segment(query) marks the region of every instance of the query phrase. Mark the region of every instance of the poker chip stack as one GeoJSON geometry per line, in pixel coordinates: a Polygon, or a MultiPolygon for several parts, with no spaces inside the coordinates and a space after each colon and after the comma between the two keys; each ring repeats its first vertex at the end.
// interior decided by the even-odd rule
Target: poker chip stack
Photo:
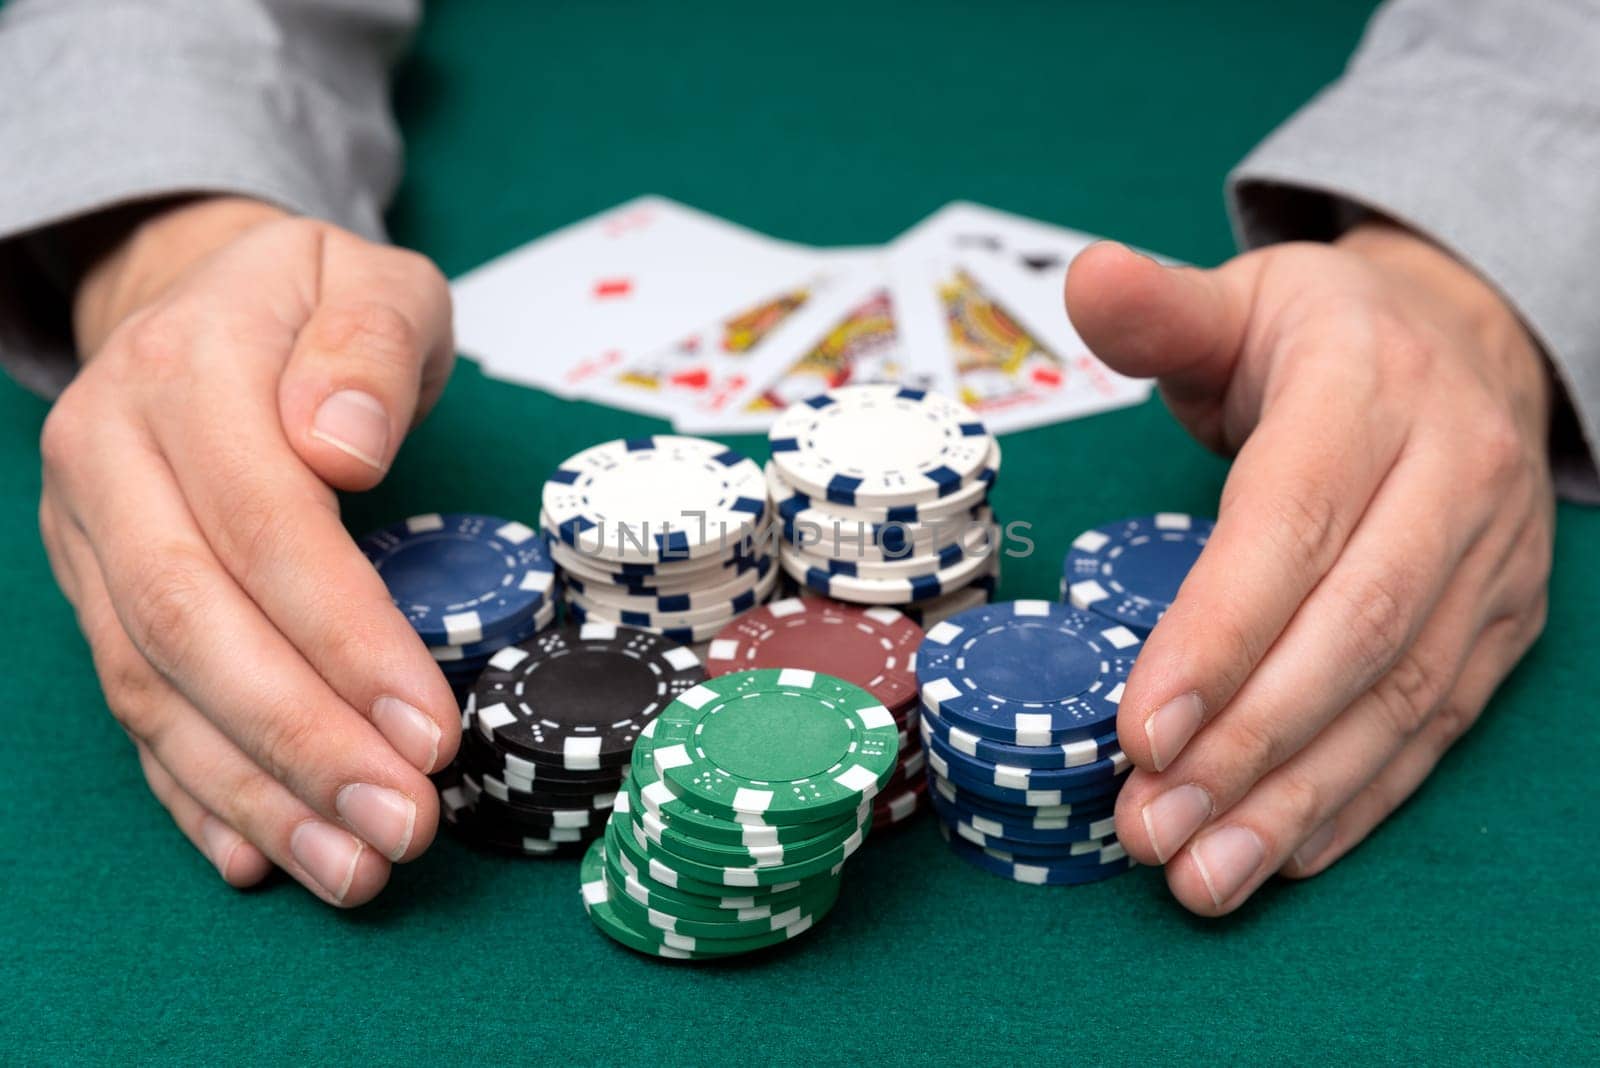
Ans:
{"type": "Polygon", "coordinates": [[[1076,607],[1127,627],[1143,638],[1147,636],[1174,600],[1183,581],[1209,539],[1214,520],[1180,513],[1158,513],[1123,520],[1088,530],[1077,536],[1063,562],[1060,598],[1076,607]]]}
{"type": "Polygon", "coordinates": [[[872,825],[878,830],[901,824],[921,808],[926,796],[925,753],[917,732],[918,702],[913,656],[923,637],[923,629],[894,608],[849,605],[819,597],[784,598],[753,610],[721,630],[708,646],[704,664],[712,678],[745,670],[789,668],[825,672],[865,689],[890,712],[900,731],[899,759],[893,776],[873,801],[872,825]]]}
{"type": "Polygon", "coordinates": [[[364,536],[358,544],[385,582],[395,603],[421,636],[460,700],[495,651],[526,639],[552,625],[557,614],[556,573],[544,537],[523,523],[485,515],[453,513],[418,515],[364,536]]]}
{"type": "Polygon", "coordinates": [[[575,854],[600,836],[627,775],[632,745],[672,699],[705,679],[700,660],[689,650],[660,635],[636,629],[592,622],[553,629],[495,653],[475,684],[464,708],[461,749],[444,779],[441,799],[445,818],[457,832],[476,844],[532,856],[575,854]]]}
{"type": "Polygon", "coordinates": [[[1129,763],[1116,741],[1115,720],[1124,682],[1142,642],[1129,628],[1062,604],[1014,600],[962,612],[930,628],[917,654],[916,673],[922,700],[922,740],[927,747],[932,804],[941,822],[941,831],[960,857],[988,872],[1025,883],[1060,885],[1093,882],[1127,870],[1131,862],[1115,836],[1113,807],[1129,763]]]}
{"type": "Polygon", "coordinates": [[[926,625],[989,600],[998,575],[998,531],[987,499],[1000,464],[999,444],[970,409],[944,395],[882,384],[840,387],[786,408],[768,434],[772,457],[764,473],[782,531],[781,567],[795,583],[839,601],[907,607],[926,625]]]}
{"type": "Polygon", "coordinates": [[[601,443],[576,454],[562,464],[543,487],[541,524],[552,538],[551,555],[564,574],[567,603],[575,619],[606,621],[653,631],[688,645],[706,641],[729,621],[770,597],[779,577],[770,555],[768,502],[761,468],[753,461],[713,441],[691,437],[660,435],[601,443]]]}
{"type": "Polygon", "coordinates": [[[713,678],[680,695],[642,732],[633,751],[631,770],[601,840],[589,846],[580,873],[583,904],[597,927],[616,941],[643,954],[684,959],[726,957],[786,942],[810,929],[835,904],[844,862],[859,848],[871,825],[872,798],[891,779],[897,766],[898,725],[870,693],[843,680],[811,671],[788,669],[737,672],[713,678]]]}

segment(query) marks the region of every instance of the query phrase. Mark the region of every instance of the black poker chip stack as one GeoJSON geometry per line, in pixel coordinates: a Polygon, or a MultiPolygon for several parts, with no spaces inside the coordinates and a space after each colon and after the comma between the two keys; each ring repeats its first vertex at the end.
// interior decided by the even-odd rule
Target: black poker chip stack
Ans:
{"type": "Polygon", "coordinates": [[[493,655],[463,705],[461,744],[456,761],[439,779],[443,815],[452,829],[474,845],[530,856],[581,855],[586,845],[600,836],[626,776],[633,745],[639,734],[674,697],[705,679],[698,657],[670,639],[641,630],[602,622],[553,628],[493,655]]]}

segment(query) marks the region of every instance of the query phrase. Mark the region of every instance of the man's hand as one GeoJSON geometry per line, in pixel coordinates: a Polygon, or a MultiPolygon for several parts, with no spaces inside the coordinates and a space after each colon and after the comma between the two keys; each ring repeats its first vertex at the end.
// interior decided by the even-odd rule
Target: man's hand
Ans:
{"type": "Polygon", "coordinates": [[[1553,533],[1553,495],[1546,454],[1550,387],[1541,354],[1505,301],[1451,256],[1398,228],[1372,222],[1333,245],[1284,245],[1242,256],[1213,271],[1168,269],[1114,244],[1090,248],[1072,266],[1065,291],[1071,317],[1091,349],[1124,374],[1157,377],[1170,408],[1205,445],[1237,454],[1212,537],[1169,612],[1151,635],[1127,684],[1117,723],[1122,744],[1136,766],[1117,802],[1117,835],[1138,861],[1165,864],[1171,892],[1194,912],[1215,916],[1236,909],[1273,872],[1301,878],[1321,872],[1356,845],[1417,788],[1449,745],[1472,725],[1496,687],[1543,629],[1553,533]]]}
{"type": "Polygon", "coordinates": [[[386,883],[391,863],[419,856],[437,830],[437,795],[425,775],[451,760],[458,740],[458,712],[444,677],[340,524],[333,488],[366,489],[380,481],[410,425],[436,400],[453,361],[448,288],[428,261],[253,202],[222,199],[191,202],[149,218],[93,266],[75,303],[80,346],[91,358],[45,422],[41,530],[58,581],[75,607],[113,713],[134,741],[148,784],[189,839],[235,887],[255,884],[276,864],[329,903],[351,906],[371,899],[386,883]]]}

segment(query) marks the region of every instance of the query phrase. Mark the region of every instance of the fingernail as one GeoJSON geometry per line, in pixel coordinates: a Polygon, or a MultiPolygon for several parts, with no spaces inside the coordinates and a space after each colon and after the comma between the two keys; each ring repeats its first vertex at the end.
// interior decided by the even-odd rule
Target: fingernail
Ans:
{"type": "Polygon", "coordinates": [[[430,772],[437,760],[441,731],[437,724],[415,707],[395,697],[385,696],[377,699],[372,705],[371,716],[373,722],[398,753],[424,773],[430,772]]]}
{"type": "Polygon", "coordinates": [[[1145,731],[1156,770],[1164,770],[1178,754],[1200,726],[1204,716],[1204,707],[1197,693],[1190,692],[1171,699],[1149,716],[1145,723],[1145,731]]]}
{"type": "Polygon", "coordinates": [[[1212,832],[1201,839],[1192,847],[1191,854],[1215,905],[1219,908],[1237,892],[1259,867],[1264,856],[1264,846],[1254,831],[1242,826],[1227,826],[1212,832]]]}
{"type": "Polygon", "coordinates": [[[416,804],[395,790],[362,783],[344,786],[336,797],[336,808],[340,815],[363,839],[390,859],[397,861],[405,854],[414,833],[416,804]]]}
{"type": "Polygon", "coordinates": [[[389,437],[389,423],[387,414],[381,403],[371,395],[360,390],[347,389],[333,393],[323,401],[314,418],[311,435],[380,470],[384,467],[383,461],[389,437]]]}
{"type": "Polygon", "coordinates": [[[228,868],[235,851],[243,842],[243,838],[236,832],[213,816],[208,814],[203,817],[200,831],[206,854],[224,880],[228,878],[228,868]]]}
{"type": "Polygon", "coordinates": [[[1213,810],[1212,800],[1207,792],[1198,785],[1185,784],[1164,792],[1143,808],[1142,817],[1147,834],[1160,862],[1165,864],[1210,816],[1213,810]]]}
{"type": "Polygon", "coordinates": [[[1335,836],[1336,827],[1334,821],[1329,820],[1316,829],[1295,852],[1292,858],[1295,864],[1302,870],[1309,869],[1314,861],[1318,859],[1332,843],[1335,836]]]}
{"type": "Polygon", "coordinates": [[[298,862],[335,902],[342,903],[350,888],[364,844],[348,832],[330,824],[315,820],[307,820],[295,828],[291,836],[291,851],[298,862]]]}

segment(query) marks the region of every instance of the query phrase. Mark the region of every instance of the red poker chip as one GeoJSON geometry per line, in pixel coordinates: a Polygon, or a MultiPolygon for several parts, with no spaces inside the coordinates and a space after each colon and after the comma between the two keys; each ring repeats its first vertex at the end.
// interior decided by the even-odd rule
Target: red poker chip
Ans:
{"type": "Polygon", "coordinates": [[[897,791],[891,790],[879,795],[874,804],[872,826],[875,831],[903,823],[926,806],[927,778],[921,775],[911,785],[897,791]]]}
{"type": "Polygon", "coordinates": [[[850,605],[822,598],[788,598],[755,608],[723,628],[710,643],[704,662],[708,675],[715,677],[744,670],[793,668],[829,674],[867,690],[905,725],[918,698],[913,657],[924,636],[923,629],[904,615],[890,608],[850,605]]]}

